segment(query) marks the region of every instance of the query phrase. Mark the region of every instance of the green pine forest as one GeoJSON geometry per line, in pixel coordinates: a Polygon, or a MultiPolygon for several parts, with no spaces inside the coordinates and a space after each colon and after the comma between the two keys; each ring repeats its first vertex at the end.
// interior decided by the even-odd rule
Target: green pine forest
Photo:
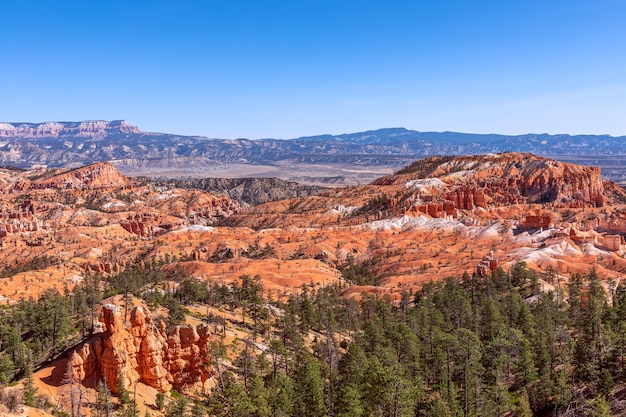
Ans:
{"type": "MultiPolygon", "coordinates": [[[[0,398],[4,402],[8,388],[15,380],[24,380],[23,402],[53,411],[56,415],[77,417],[74,409],[57,409],[32,386],[32,372],[90,336],[100,301],[116,294],[143,298],[150,307],[163,306],[170,310],[166,325],[172,327],[184,320],[188,305],[207,305],[236,313],[241,320],[232,323],[210,313],[202,318],[215,329],[211,360],[217,386],[210,392],[188,398],[174,392],[170,397],[157,396],[156,406],[165,417],[202,416],[259,417],[281,416],[314,417],[330,416],[343,417],[376,416],[387,417],[508,416],[611,416],[622,410],[613,409],[624,392],[626,348],[626,288],[611,281],[600,281],[594,269],[565,281],[552,269],[540,274],[520,262],[508,271],[499,268],[486,277],[463,275],[428,284],[415,293],[404,292],[399,303],[387,296],[363,294],[360,300],[339,296],[346,286],[304,287],[291,295],[278,298],[265,295],[258,277],[244,276],[234,285],[208,284],[179,276],[179,285],[167,291],[145,291],[166,282],[158,267],[144,269],[130,268],[113,277],[91,276],[71,291],[45,293],[38,301],[28,300],[0,307],[0,398]],[[235,345],[225,343],[222,334],[229,325],[245,329],[249,336],[235,345]],[[555,291],[540,291],[541,280],[553,285],[555,291]]],[[[135,416],[134,406],[96,406],[93,416],[135,416]]],[[[366,267],[342,269],[347,280],[357,282],[369,273],[366,267]]]]}

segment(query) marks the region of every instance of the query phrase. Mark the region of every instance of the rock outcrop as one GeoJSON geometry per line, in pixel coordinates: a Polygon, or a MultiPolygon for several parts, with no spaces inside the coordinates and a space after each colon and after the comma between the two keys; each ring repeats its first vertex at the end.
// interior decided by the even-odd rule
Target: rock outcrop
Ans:
{"type": "MultiPolygon", "coordinates": [[[[406,214],[421,212],[433,217],[456,216],[457,210],[473,210],[524,204],[541,203],[553,208],[592,208],[601,207],[606,203],[626,197],[624,191],[601,179],[599,168],[581,166],[535,156],[531,154],[507,153],[472,156],[450,157],[431,157],[417,162],[413,165],[427,167],[428,176],[423,178],[424,170],[403,170],[398,174],[381,178],[373,182],[370,187],[378,187],[378,196],[396,195],[375,205],[375,210],[386,209],[388,214],[406,214]]],[[[540,222],[536,225],[530,225],[529,228],[548,227],[543,220],[533,219],[540,222]]]]}
{"type": "Polygon", "coordinates": [[[459,157],[442,164],[433,172],[433,176],[448,182],[459,182],[466,187],[477,187],[490,197],[493,205],[504,205],[524,203],[551,203],[587,207],[602,207],[605,199],[603,192],[604,187],[599,167],[580,166],[524,153],[506,153],[488,155],[459,157]]]}
{"type": "Polygon", "coordinates": [[[493,250],[488,255],[484,256],[477,266],[476,268],[476,272],[479,277],[485,277],[485,276],[498,268],[498,260],[494,257],[493,250]]]}
{"type": "Polygon", "coordinates": [[[450,201],[443,201],[441,202],[435,202],[431,203],[419,204],[414,206],[409,210],[407,210],[407,213],[414,212],[421,212],[427,214],[432,217],[437,218],[442,218],[447,216],[451,216],[455,217],[457,214],[456,208],[454,203],[450,201]]]}
{"type": "Polygon", "coordinates": [[[102,320],[106,330],[75,350],[68,361],[72,377],[77,381],[89,381],[105,379],[110,389],[117,394],[120,377],[123,385],[129,388],[138,381],[164,392],[173,387],[180,392],[187,393],[204,391],[207,380],[214,374],[208,369],[209,357],[209,331],[207,326],[178,326],[168,335],[165,331],[165,323],[153,321],[149,310],[142,306],[135,307],[130,314],[130,326],[124,324],[121,309],[113,305],[103,306],[102,320]]]}
{"type": "Polygon", "coordinates": [[[603,237],[604,245],[608,250],[613,251],[617,251],[621,250],[622,238],[620,235],[606,235],[603,237]]]}
{"type": "Polygon", "coordinates": [[[124,176],[110,163],[101,162],[72,170],[46,179],[31,182],[28,186],[29,189],[94,189],[108,187],[122,187],[130,185],[130,181],[124,176]]]}
{"type": "Polygon", "coordinates": [[[145,237],[153,236],[155,232],[153,226],[143,221],[132,220],[128,220],[120,224],[125,230],[129,232],[140,236],[145,237]]]}
{"type": "Polygon", "coordinates": [[[525,229],[531,229],[548,228],[553,226],[553,221],[551,215],[527,215],[522,223],[521,222],[521,227],[525,229]]]}
{"type": "Polygon", "coordinates": [[[487,208],[485,200],[485,192],[474,187],[461,187],[449,193],[446,198],[454,203],[455,207],[459,209],[472,210],[478,207],[487,208]]]}

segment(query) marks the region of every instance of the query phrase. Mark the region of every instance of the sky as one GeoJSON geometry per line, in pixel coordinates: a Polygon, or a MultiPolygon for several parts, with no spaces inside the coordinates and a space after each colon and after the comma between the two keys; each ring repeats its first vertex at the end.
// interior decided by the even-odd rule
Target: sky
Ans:
{"type": "Polygon", "coordinates": [[[550,133],[626,135],[626,0],[425,1],[259,0],[94,1],[0,0],[0,122],[31,122],[123,119],[145,131],[225,138],[291,138],[321,134],[338,134],[392,127],[403,127],[420,131],[448,131],[509,134],[550,133]]]}

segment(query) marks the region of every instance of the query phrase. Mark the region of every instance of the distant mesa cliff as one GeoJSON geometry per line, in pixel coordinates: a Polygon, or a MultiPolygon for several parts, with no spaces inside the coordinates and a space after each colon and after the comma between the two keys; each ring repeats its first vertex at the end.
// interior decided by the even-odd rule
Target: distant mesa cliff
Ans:
{"type": "Polygon", "coordinates": [[[103,137],[107,135],[122,134],[137,134],[141,133],[139,129],[123,120],[117,120],[108,122],[99,120],[89,120],[91,121],[73,122],[55,122],[33,123],[0,123],[0,137],[7,138],[19,137],[25,139],[76,137],[88,138],[103,137]]]}

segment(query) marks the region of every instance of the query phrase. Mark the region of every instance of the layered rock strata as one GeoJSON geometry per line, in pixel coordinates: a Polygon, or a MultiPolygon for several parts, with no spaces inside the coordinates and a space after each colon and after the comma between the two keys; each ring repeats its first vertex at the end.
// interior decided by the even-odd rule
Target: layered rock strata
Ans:
{"type": "Polygon", "coordinates": [[[123,120],[108,121],[96,120],[90,120],[79,122],[55,122],[33,123],[0,123],[0,137],[17,137],[27,139],[51,138],[66,137],[81,137],[90,138],[116,134],[136,134],[141,133],[139,129],[123,120]]]}

